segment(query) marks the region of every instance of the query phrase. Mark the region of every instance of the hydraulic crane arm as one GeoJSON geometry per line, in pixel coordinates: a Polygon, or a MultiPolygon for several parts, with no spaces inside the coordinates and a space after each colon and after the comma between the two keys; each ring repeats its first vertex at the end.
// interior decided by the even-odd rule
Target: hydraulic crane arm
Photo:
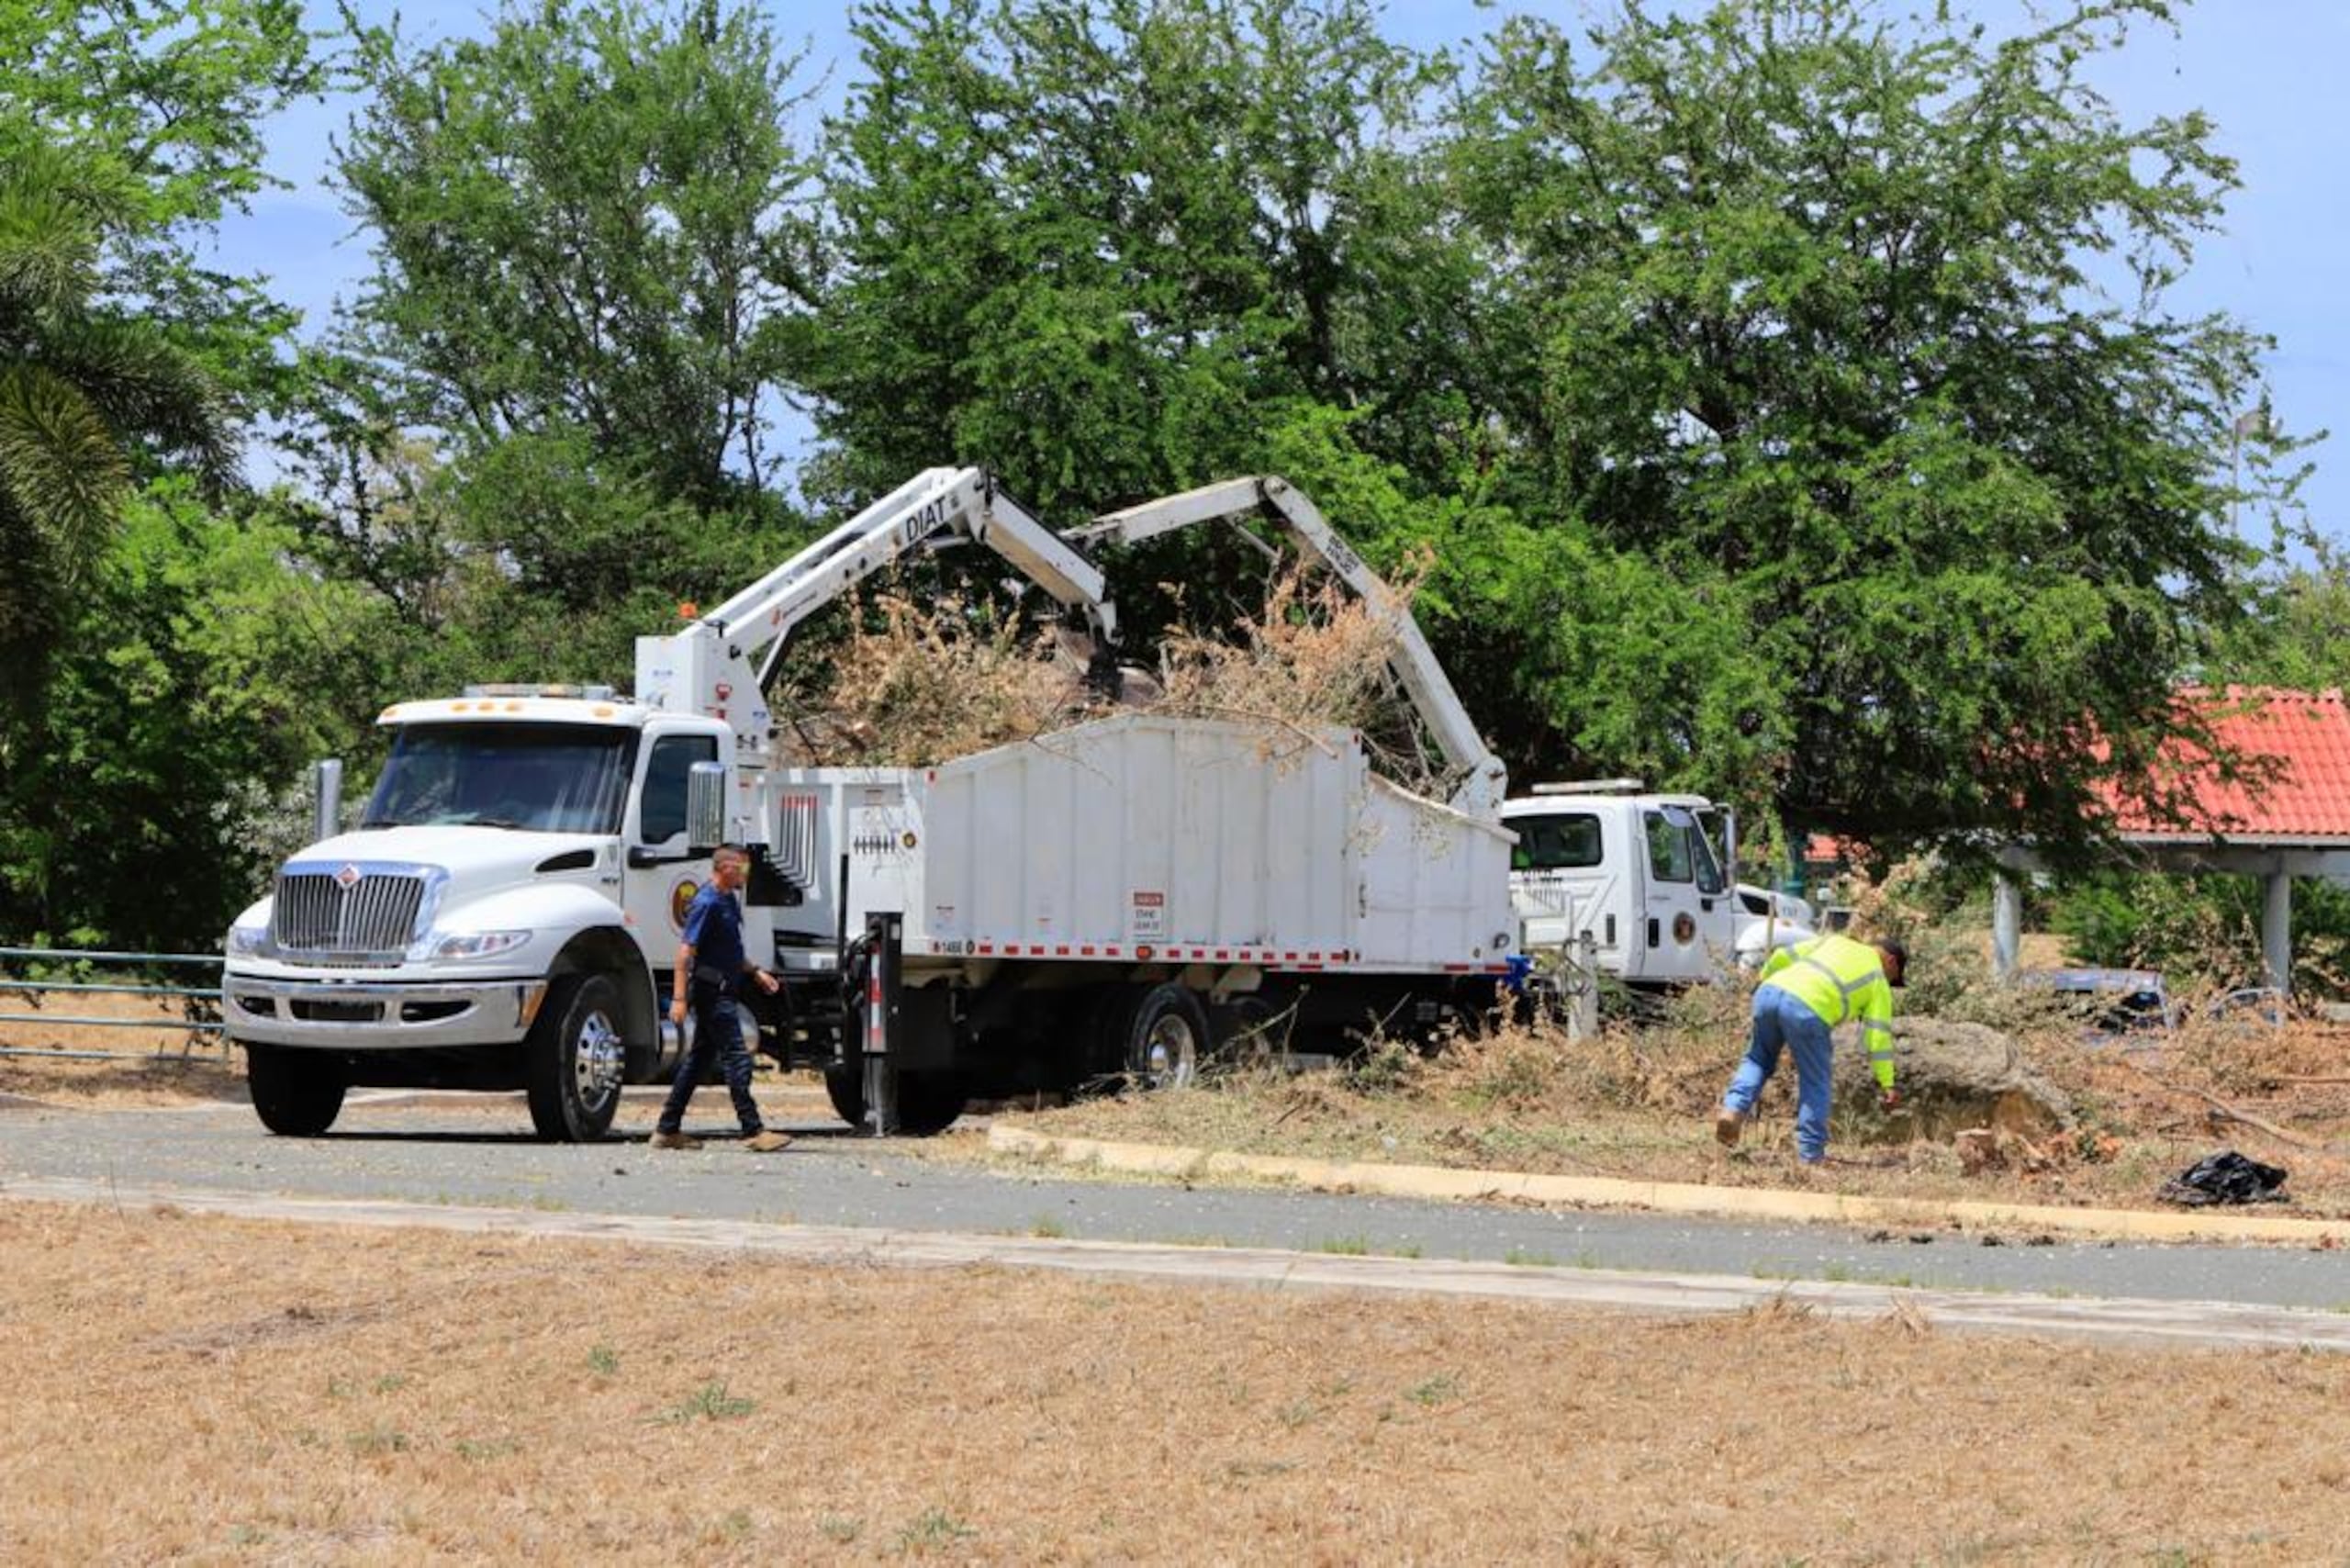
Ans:
{"type": "Polygon", "coordinates": [[[1101,573],[1075,549],[1002,492],[985,469],[941,467],[925,471],[822,535],[759,579],[671,636],[638,638],[636,694],[640,702],[717,717],[734,728],[738,755],[762,755],[768,745],[772,721],[763,692],[794,630],[809,617],[871,576],[912,554],[967,540],[993,549],[1063,605],[1083,609],[1102,648],[1114,644],[1117,621],[1101,573]]]}
{"type": "Polygon", "coordinates": [[[1266,476],[1225,481],[1103,515],[1068,535],[1076,541],[1135,543],[1201,523],[1267,514],[1280,521],[1315,560],[1343,580],[1389,628],[1396,644],[1389,664],[1450,767],[1464,776],[1449,803],[1467,813],[1495,821],[1506,789],[1506,767],[1488,749],[1406,606],[1337,533],[1310,499],[1281,477],[1266,476]]]}

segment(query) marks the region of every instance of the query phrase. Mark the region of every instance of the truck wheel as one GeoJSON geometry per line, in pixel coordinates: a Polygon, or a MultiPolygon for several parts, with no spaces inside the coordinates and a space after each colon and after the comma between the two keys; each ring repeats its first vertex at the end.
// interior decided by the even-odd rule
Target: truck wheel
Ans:
{"type": "Polygon", "coordinates": [[[557,980],[526,1043],[528,1100],[534,1127],[541,1137],[551,1141],[581,1142],[599,1138],[609,1130],[618,1107],[625,1061],[618,988],[609,976],[595,974],[557,980]]]}
{"type": "Polygon", "coordinates": [[[1124,1065],[1130,1082],[1145,1090],[1188,1087],[1196,1081],[1200,1062],[1206,1054],[1211,1037],[1206,1012],[1197,995],[1188,987],[1173,981],[1158,983],[1143,993],[1125,1028],[1124,1065]]]}
{"type": "MultiPolygon", "coordinates": [[[[958,1118],[968,1101],[959,1074],[950,1069],[901,1072],[898,1090],[898,1131],[901,1136],[926,1137],[944,1131],[958,1118]]],[[[865,1127],[867,1106],[864,1091],[863,1062],[829,1064],[823,1071],[827,1093],[837,1114],[853,1127],[865,1127]]]]}
{"type": "Polygon", "coordinates": [[[247,1047],[249,1088],[255,1111],[265,1127],[275,1136],[313,1137],[325,1132],[338,1117],[346,1092],[346,1074],[341,1062],[334,1058],[296,1048],[253,1044],[247,1047]]]}
{"type": "Polygon", "coordinates": [[[861,1128],[865,1124],[867,1107],[864,1092],[862,1061],[834,1062],[824,1067],[823,1077],[828,1097],[837,1114],[850,1126],[861,1128]]]}
{"type": "Polygon", "coordinates": [[[968,1098],[960,1075],[953,1068],[901,1072],[898,1092],[899,1133],[912,1137],[930,1137],[944,1131],[961,1115],[968,1098]]]}

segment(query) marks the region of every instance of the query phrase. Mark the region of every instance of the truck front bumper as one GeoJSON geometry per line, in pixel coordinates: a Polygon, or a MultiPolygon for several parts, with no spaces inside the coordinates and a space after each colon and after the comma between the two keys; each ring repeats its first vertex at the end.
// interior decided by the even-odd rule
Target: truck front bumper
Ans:
{"type": "Polygon", "coordinates": [[[546,995],[545,980],[498,980],[458,983],[352,981],[265,978],[229,973],[223,980],[223,1016],[229,1036],[238,1041],[341,1050],[367,1050],[509,1044],[526,1034],[546,995]]]}

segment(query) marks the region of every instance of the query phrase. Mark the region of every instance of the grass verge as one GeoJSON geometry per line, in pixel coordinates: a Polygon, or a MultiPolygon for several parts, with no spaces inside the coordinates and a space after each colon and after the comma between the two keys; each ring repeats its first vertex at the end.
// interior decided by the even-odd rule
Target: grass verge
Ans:
{"type": "Polygon", "coordinates": [[[1522,1306],[1141,1285],[1004,1274],[809,1268],[753,1259],[507,1238],[372,1232],[16,1203],[0,1205],[0,1343],[13,1372],[0,1398],[0,1536],[14,1560],[491,1559],[1106,1561],[2306,1561],[2331,1554],[2350,1527],[2350,1360],[2274,1352],[2158,1352],[1936,1336],[1912,1315],[1833,1325],[1786,1305],[1729,1319],[1588,1319],[1522,1306]]]}

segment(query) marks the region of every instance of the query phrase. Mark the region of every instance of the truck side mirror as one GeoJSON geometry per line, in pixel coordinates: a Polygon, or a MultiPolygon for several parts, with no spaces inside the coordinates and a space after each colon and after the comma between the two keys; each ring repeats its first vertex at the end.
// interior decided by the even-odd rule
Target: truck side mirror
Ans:
{"type": "Polygon", "coordinates": [[[691,763],[687,782],[687,830],[689,848],[697,852],[711,850],[723,842],[727,770],[723,764],[714,761],[699,761],[691,763]]]}
{"type": "Polygon", "coordinates": [[[341,830],[340,823],[342,763],[339,758],[327,758],[316,763],[314,773],[314,821],[313,842],[321,842],[337,835],[341,830]]]}

